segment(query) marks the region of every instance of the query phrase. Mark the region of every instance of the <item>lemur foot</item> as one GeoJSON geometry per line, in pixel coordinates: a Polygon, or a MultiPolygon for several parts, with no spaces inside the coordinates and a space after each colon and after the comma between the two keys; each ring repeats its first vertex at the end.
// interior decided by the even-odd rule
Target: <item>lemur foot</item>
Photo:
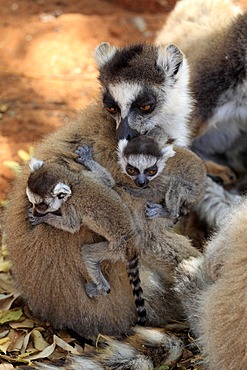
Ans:
{"type": "Polygon", "coordinates": [[[237,181],[237,178],[234,172],[227,166],[221,165],[212,161],[208,160],[207,160],[203,163],[205,163],[207,171],[208,176],[209,176],[216,182],[223,186],[230,186],[234,185],[237,181]]]}
{"type": "Polygon", "coordinates": [[[94,283],[87,283],[84,285],[86,293],[87,294],[89,298],[94,298],[100,295],[106,295],[110,293],[110,286],[106,287],[99,287],[94,283]]]}
{"type": "Polygon", "coordinates": [[[75,152],[79,157],[75,159],[75,161],[87,167],[87,162],[93,159],[92,148],[91,146],[87,145],[78,147],[75,152]]]}
{"type": "Polygon", "coordinates": [[[170,213],[161,205],[160,204],[156,204],[148,202],[147,201],[146,210],[146,215],[148,219],[151,219],[159,217],[170,217],[170,213]]]}

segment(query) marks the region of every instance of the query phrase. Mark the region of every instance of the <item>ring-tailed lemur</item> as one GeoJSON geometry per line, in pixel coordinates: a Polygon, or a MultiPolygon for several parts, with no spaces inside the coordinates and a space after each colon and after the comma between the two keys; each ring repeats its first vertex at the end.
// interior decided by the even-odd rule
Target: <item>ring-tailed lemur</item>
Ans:
{"type": "Polygon", "coordinates": [[[192,330],[196,336],[202,353],[204,367],[208,370],[228,370],[233,369],[246,370],[247,312],[246,311],[247,303],[246,285],[247,277],[246,267],[247,259],[246,233],[247,215],[247,199],[243,197],[241,204],[231,207],[224,221],[221,225],[218,232],[213,235],[206,246],[204,257],[185,259],[178,267],[176,273],[176,288],[178,292],[192,330]]]}
{"type": "MultiPolygon", "coordinates": [[[[203,199],[206,180],[206,172],[205,167],[201,159],[189,150],[184,148],[174,147],[170,144],[160,148],[159,144],[153,139],[147,136],[141,135],[129,141],[125,139],[118,142],[118,161],[123,172],[130,177],[138,187],[146,188],[146,195],[148,192],[148,188],[150,181],[154,181],[159,176],[163,176],[163,183],[160,187],[160,192],[163,192],[163,198],[159,205],[154,202],[154,198],[150,197],[147,204],[146,213],[148,218],[162,217],[171,218],[174,224],[182,215],[184,215],[203,199]]],[[[138,190],[134,191],[131,189],[132,194],[137,194],[138,190]]]]}
{"type": "Polygon", "coordinates": [[[133,288],[137,310],[139,325],[145,325],[146,315],[142,289],[140,285],[137,244],[132,245],[135,240],[133,226],[130,228],[131,223],[126,217],[121,219],[120,205],[118,213],[118,203],[120,199],[109,190],[116,184],[109,171],[93,160],[91,147],[86,146],[77,148],[76,153],[79,157],[74,159],[92,172],[82,170],[80,181],[83,185],[78,186],[78,177],[69,177],[60,165],[50,161],[44,162],[33,157],[30,163],[31,173],[28,179],[26,192],[29,200],[33,205],[29,218],[33,226],[44,223],[73,234],[86,226],[106,238],[107,242],[102,242],[90,244],[82,244],[81,253],[90,281],[85,284],[85,289],[88,296],[92,298],[102,294],[109,294],[111,288],[100,267],[100,263],[105,260],[116,261],[120,259],[126,260],[128,274],[133,288]],[[96,209],[95,199],[99,199],[101,203],[96,209]],[[84,187],[88,188],[87,196],[83,196],[84,187]],[[110,213],[106,211],[105,206],[109,209],[110,213]]]}
{"type": "Polygon", "coordinates": [[[151,45],[133,45],[123,48],[111,47],[107,42],[96,47],[95,58],[99,68],[99,78],[102,88],[102,97],[107,114],[116,121],[118,139],[130,139],[141,134],[146,134],[156,139],[159,143],[164,144],[172,138],[175,145],[185,146],[189,144],[191,132],[188,121],[192,106],[192,101],[188,85],[189,75],[187,61],[181,51],[174,45],[156,47],[151,45]]]}

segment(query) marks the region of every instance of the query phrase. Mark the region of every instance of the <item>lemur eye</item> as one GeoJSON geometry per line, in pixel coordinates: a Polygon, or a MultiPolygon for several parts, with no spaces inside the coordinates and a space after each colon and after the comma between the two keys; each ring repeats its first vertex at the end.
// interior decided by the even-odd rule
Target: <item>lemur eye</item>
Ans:
{"type": "Polygon", "coordinates": [[[149,104],[145,105],[138,107],[143,111],[149,111],[151,109],[151,105],[149,104]]]}
{"type": "Polygon", "coordinates": [[[139,174],[139,170],[136,168],[132,166],[128,165],[126,168],[127,175],[128,174],[131,176],[137,175],[139,174]]]}
{"type": "Polygon", "coordinates": [[[66,194],[64,193],[60,193],[57,195],[58,199],[63,199],[64,198],[66,194]]]}
{"type": "Polygon", "coordinates": [[[153,176],[157,174],[158,170],[156,166],[149,168],[144,171],[146,175],[147,174],[149,176],[153,176]]]}
{"type": "Polygon", "coordinates": [[[106,108],[108,111],[109,112],[112,114],[115,114],[117,111],[116,107],[106,107],[106,108]]]}

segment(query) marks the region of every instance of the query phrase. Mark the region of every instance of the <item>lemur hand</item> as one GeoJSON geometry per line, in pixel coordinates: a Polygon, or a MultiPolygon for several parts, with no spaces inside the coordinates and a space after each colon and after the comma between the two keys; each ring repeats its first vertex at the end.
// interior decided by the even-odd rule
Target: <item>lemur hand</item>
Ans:
{"type": "Polygon", "coordinates": [[[87,162],[92,160],[93,158],[92,151],[92,147],[87,145],[78,147],[75,152],[79,157],[75,159],[75,161],[87,167],[87,162]]]}

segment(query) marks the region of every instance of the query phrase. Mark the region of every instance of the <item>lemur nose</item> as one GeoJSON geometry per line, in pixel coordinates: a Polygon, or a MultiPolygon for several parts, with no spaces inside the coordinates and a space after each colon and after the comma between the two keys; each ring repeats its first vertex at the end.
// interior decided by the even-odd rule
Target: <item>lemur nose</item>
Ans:
{"type": "Polygon", "coordinates": [[[147,186],[148,182],[148,180],[146,179],[137,179],[136,178],[135,183],[138,187],[143,187],[147,186]]]}
{"type": "Polygon", "coordinates": [[[38,211],[42,211],[43,212],[47,210],[48,209],[48,205],[44,202],[40,202],[42,203],[36,204],[36,208],[38,211]]]}

